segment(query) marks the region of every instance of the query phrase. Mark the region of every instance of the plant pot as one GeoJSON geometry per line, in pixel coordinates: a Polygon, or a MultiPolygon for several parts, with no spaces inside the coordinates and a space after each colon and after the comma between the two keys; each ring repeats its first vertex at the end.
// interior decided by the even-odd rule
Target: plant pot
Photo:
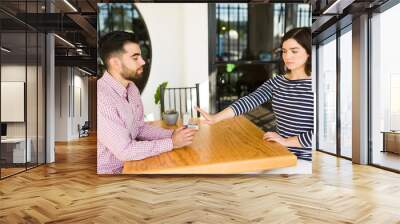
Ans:
{"type": "Polygon", "coordinates": [[[176,125],[178,118],[178,113],[176,112],[174,113],[163,113],[163,119],[166,123],[168,125],[176,125]]]}

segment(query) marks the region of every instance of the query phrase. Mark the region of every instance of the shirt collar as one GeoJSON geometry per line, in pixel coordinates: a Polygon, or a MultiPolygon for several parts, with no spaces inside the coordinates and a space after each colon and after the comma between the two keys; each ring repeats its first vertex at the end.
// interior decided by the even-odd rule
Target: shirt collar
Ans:
{"type": "Polygon", "coordinates": [[[126,98],[127,96],[128,88],[130,88],[131,83],[129,83],[127,88],[126,88],[119,82],[106,71],[105,70],[103,77],[107,84],[122,97],[126,98]]]}

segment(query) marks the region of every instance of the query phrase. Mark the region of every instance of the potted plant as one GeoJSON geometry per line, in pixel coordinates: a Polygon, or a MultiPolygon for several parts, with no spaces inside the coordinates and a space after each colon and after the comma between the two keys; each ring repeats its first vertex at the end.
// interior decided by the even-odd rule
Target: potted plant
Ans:
{"type": "Polygon", "coordinates": [[[174,110],[169,110],[165,111],[162,115],[163,119],[167,124],[168,125],[176,125],[178,118],[178,112],[174,110]]]}
{"type": "MultiPolygon", "coordinates": [[[[161,107],[160,109],[160,117],[169,125],[175,125],[177,121],[178,117],[178,115],[177,111],[173,110],[168,110],[161,114],[161,107]]],[[[156,105],[159,105],[161,102],[161,89],[166,87],[168,84],[168,82],[163,82],[158,86],[154,95],[154,101],[156,105]]]]}

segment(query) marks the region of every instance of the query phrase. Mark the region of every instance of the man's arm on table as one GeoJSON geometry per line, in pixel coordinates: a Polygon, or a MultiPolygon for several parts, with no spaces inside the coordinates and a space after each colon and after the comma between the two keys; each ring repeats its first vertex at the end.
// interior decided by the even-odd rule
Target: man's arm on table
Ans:
{"type": "Polygon", "coordinates": [[[132,139],[129,130],[124,126],[123,121],[119,118],[115,109],[110,106],[103,104],[99,98],[98,113],[98,140],[104,145],[121,161],[138,160],[153,156],[169,151],[173,149],[173,143],[171,137],[167,138],[148,141],[139,141],[132,139]]]}
{"type": "Polygon", "coordinates": [[[167,138],[171,138],[172,136],[173,130],[161,128],[144,122],[142,122],[142,124],[139,128],[139,133],[138,131],[137,139],[144,140],[154,140],[167,138]]]}

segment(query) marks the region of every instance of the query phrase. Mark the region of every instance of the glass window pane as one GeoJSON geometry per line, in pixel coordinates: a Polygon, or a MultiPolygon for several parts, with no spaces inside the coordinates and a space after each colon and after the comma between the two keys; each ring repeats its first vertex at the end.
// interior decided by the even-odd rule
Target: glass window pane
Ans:
{"type": "Polygon", "coordinates": [[[400,21],[400,4],[399,4],[380,14],[376,14],[371,20],[372,30],[372,59],[371,96],[372,146],[372,163],[400,171],[400,107],[399,103],[400,87],[400,72],[398,68],[398,53],[400,50],[398,30],[393,28],[398,26],[398,21],[400,21]]]}
{"type": "MultiPolygon", "coordinates": [[[[0,12],[0,16],[4,22],[1,24],[0,35],[1,55],[0,61],[1,71],[1,109],[2,134],[0,160],[1,174],[1,178],[23,171],[45,161],[45,74],[45,35],[19,21],[0,12]]],[[[45,0],[35,1],[11,1],[1,2],[0,5],[12,9],[21,20],[29,19],[34,20],[39,18],[36,13],[43,13],[45,9],[45,0]]],[[[39,21],[31,21],[35,24],[39,21]]]]}
{"type": "Polygon", "coordinates": [[[216,61],[235,61],[242,60],[246,59],[247,44],[248,26],[247,16],[248,12],[248,5],[244,3],[227,4],[225,3],[217,3],[216,8],[217,32],[216,61]]]}
{"type": "Polygon", "coordinates": [[[325,151],[336,154],[336,133],[337,128],[336,123],[336,53],[336,40],[333,36],[333,40],[319,46],[318,51],[318,98],[318,145],[319,149],[325,151]]]}
{"type": "Polygon", "coordinates": [[[341,147],[340,145],[341,155],[350,158],[352,157],[352,34],[351,30],[341,35],[340,40],[340,98],[340,103],[341,139],[341,147]]]}
{"type": "Polygon", "coordinates": [[[2,126],[1,153],[1,172],[2,178],[25,170],[26,157],[30,161],[30,140],[26,145],[26,131],[25,108],[26,73],[26,32],[14,33],[11,32],[7,33],[2,32],[1,35],[1,83],[1,122],[2,126]],[[28,151],[26,148],[28,145],[28,151]]]}
{"type": "Polygon", "coordinates": [[[45,63],[46,57],[45,46],[46,42],[45,35],[46,34],[40,33],[38,37],[39,38],[38,47],[38,76],[37,80],[38,84],[38,144],[37,142],[38,152],[37,150],[38,155],[37,160],[38,164],[45,164],[45,156],[46,151],[45,146],[45,80],[45,63]]]}
{"type": "Polygon", "coordinates": [[[27,35],[27,52],[28,56],[27,67],[27,72],[26,89],[27,93],[26,98],[27,109],[26,107],[27,115],[27,139],[28,145],[27,149],[30,151],[27,165],[29,168],[37,165],[37,126],[38,128],[37,121],[37,107],[38,103],[37,98],[37,81],[38,69],[37,65],[38,61],[38,48],[37,50],[38,42],[38,36],[36,32],[28,32],[27,35]]]}

